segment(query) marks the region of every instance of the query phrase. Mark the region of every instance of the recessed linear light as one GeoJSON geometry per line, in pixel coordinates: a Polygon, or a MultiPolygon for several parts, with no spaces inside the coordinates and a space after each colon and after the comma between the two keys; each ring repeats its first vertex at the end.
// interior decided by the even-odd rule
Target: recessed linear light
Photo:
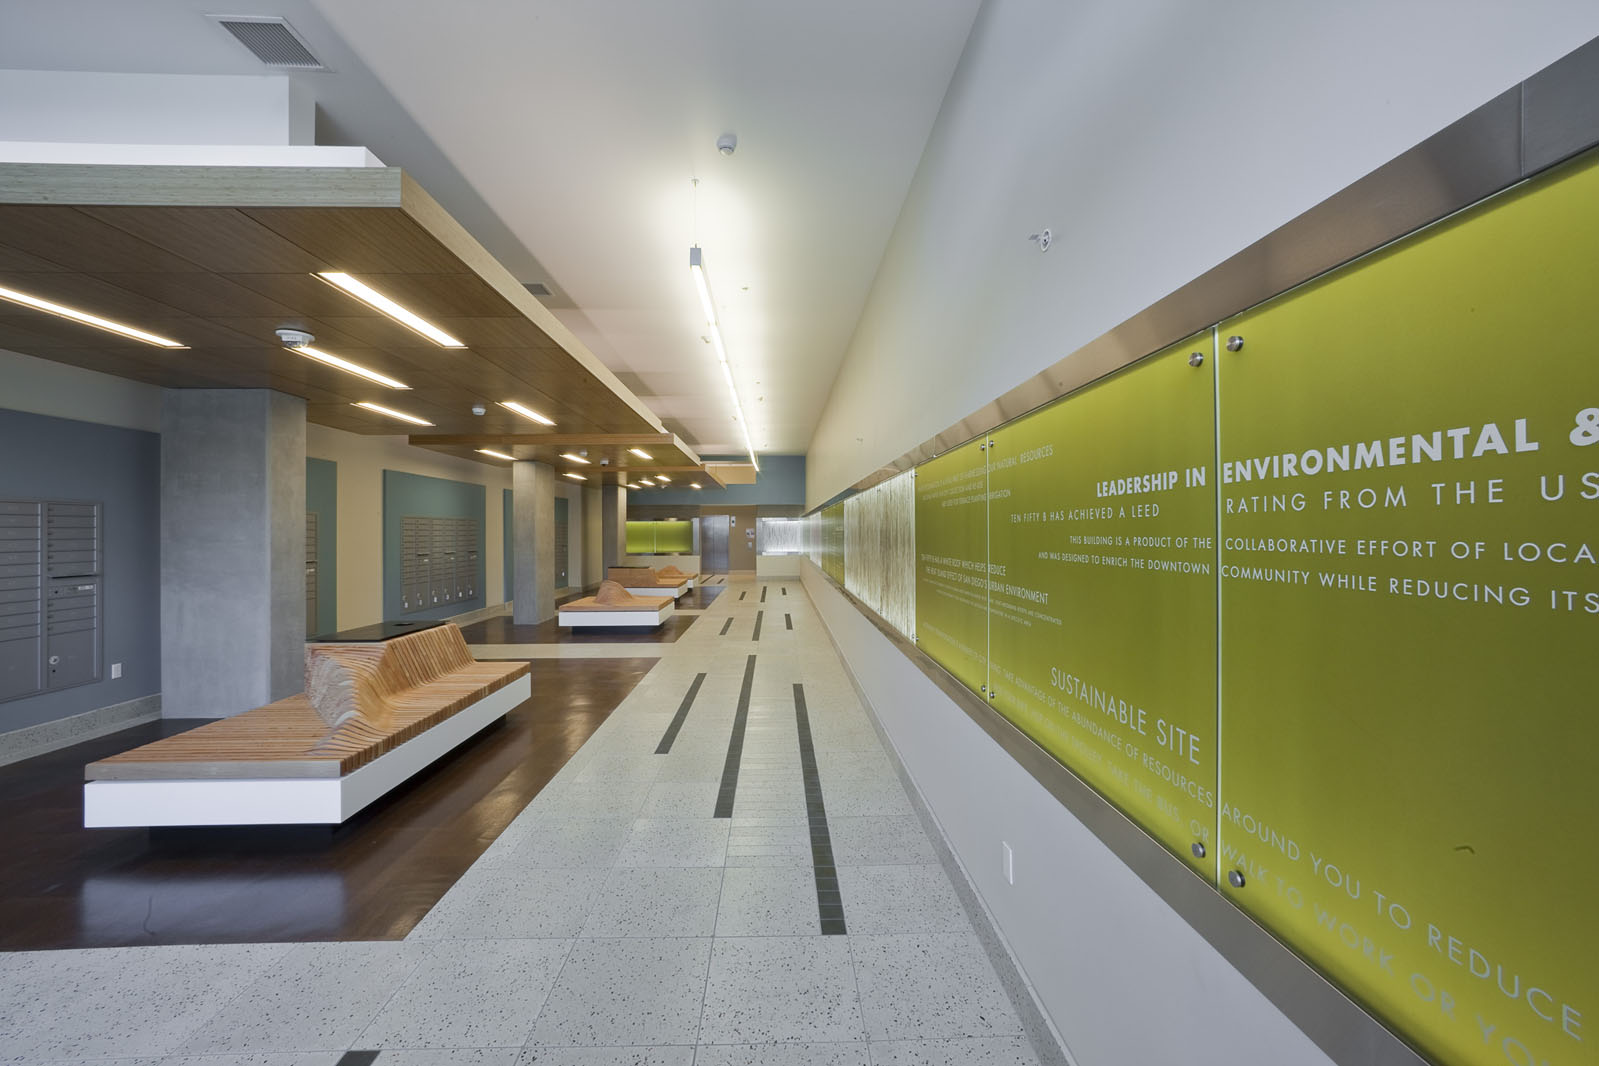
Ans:
{"type": "Polygon", "coordinates": [[[665,475],[657,474],[655,476],[657,481],[664,484],[669,483],[671,479],[665,475]]]}
{"type": "Polygon", "coordinates": [[[50,314],[142,342],[169,349],[187,349],[188,345],[70,307],[4,287],[0,287],[0,298],[50,314]]]}
{"type": "Polygon", "coordinates": [[[697,490],[701,489],[702,486],[697,482],[692,482],[690,487],[697,490]]]}
{"type": "Polygon", "coordinates": [[[352,405],[415,424],[432,427],[434,423],[413,415],[390,409],[374,403],[366,402],[357,402],[352,405]]]}
{"type": "Polygon", "coordinates": [[[564,476],[576,480],[583,481],[587,480],[586,476],[570,471],[564,472],[564,476]]]}
{"type": "Polygon", "coordinates": [[[291,347],[286,346],[286,350],[300,354],[351,374],[363,377],[392,389],[407,390],[410,386],[370,369],[342,358],[309,346],[291,347]]]}
{"type": "Polygon", "coordinates": [[[514,456],[490,449],[484,448],[479,448],[474,451],[489,456],[513,462],[516,461],[514,456]]]}
{"type": "Polygon", "coordinates": [[[515,401],[500,401],[499,405],[517,414],[546,426],[555,426],[554,421],[515,401]]]}
{"type": "Polygon", "coordinates": [[[316,276],[337,287],[419,334],[446,348],[466,348],[465,344],[347,273],[339,272],[318,272],[316,276]]]}
{"type": "Polygon", "coordinates": [[[561,453],[560,457],[569,461],[583,465],[589,465],[590,461],[573,453],[561,453]]]}
{"type": "Polygon", "coordinates": [[[652,456],[648,453],[639,448],[634,447],[627,449],[630,453],[639,458],[646,460],[652,460],[652,456]]]}

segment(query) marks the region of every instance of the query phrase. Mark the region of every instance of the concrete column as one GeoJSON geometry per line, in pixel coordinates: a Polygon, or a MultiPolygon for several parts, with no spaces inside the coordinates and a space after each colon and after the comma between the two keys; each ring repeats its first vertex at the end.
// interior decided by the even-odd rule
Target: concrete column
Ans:
{"type": "Polygon", "coordinates": [[[604,485],[601,490],[602,496],[602,524],[603,566],[607,568],[621,564],[626,554],[626,526],[627,492],[626,487],[621,485],[604,485]]]}
{"type": "Polygon", "coordinates": [[[163,398],[161,445],[161,572],[162,705],[164,717],[212,717],[233,715],[304,690],[305,601],[305,401],[268,390],[168,389],[163,398]]]}
{"type": "Polygon", "coordinates": [[[519,461],[513,464],[513,524],[514,596],[513,621],[519,624],[533,624],[547,620],[555,616],[554,571],[554,529],[555,473],[553,467],[543,463],[519,461]]]}
{"type": "Polygon", "coordinates": [[[583,550],[583,571],[580,577],[581,587],[587,588],[597,585],[604,577],[601,487],[585,485],[582,489],[582,501],[581,522],[583,550]]]}

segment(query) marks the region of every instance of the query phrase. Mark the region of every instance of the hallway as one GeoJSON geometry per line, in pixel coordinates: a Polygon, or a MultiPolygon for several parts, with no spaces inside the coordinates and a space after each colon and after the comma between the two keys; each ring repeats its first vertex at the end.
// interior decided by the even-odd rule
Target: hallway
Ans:
{"type": "MultiPolygon", "coordinates": [[[[0,955],[0,1044],[13,1062],[334,1064],[377,1063],[695,1064],[996,1064],[1036,1063],[1018,1019],[884,747],[798,580],[733,581],[675,641],[589,739],[402,941],[152,947],[0,955]]],[[[476,644],[480,659],[510,645],[476,644]]],[[[609,650],[599,644],[581,649],[584,659],[609,650]]]]}

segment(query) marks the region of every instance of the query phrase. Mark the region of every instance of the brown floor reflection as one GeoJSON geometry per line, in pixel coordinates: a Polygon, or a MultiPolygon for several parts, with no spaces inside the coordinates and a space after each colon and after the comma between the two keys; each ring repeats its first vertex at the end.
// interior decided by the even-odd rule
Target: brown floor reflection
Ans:
{"type": "Polygon", "coordinates": [[[339,828],[242,828],[219,830],[87,830],[82,828],[82,766],[96,759],[198,725],[199,721],[170,720],[130,729],[0,769],[0,836],[8,852],[0,868],[0,950],[195,943],[397,939],[406,935],[659,660],[651,658],[532,661],[533,698],[448,757],[339,828]]]}

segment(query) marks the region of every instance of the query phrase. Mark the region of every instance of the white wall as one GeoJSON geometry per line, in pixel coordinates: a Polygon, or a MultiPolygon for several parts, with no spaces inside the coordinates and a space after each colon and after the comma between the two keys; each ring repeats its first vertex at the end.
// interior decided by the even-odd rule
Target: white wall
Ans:
{"type": "Polygon", "coordinates": [[[1352,0],[1336,4],[1279,3],[1274,0],[1080,0],[988,0],[976,20],[807,457],[807,506],[815,507],[1599,33],[1599,5],[1587,0],[1411,0],[1352,0]],[[1047,226],[1056,240],[1046,255],[1026,238],[1047,226]]]}
{"type": "Polygon", "coordinates": [[[485,604],[490,606],[504,602],[503,490],[512,486],[509,466],[484,464],[410,446],[402,436],[366,436],[308,423],[306,443],[307,457],[334,461],[338,464],[337,627],[343,630],[373,623],[383,619],[382,582],[382,540],[383,498],[382,471],[388,469],[485,485],[485,604]]]}
{"type": "Polygon", "coordinates": [[[0,70],[0,141],[48,141],[131,144],[310,145],[315,143],[315,101],[304,88],[295,86],[286,75],[182,75],[14,70],[0,70]],[[27,106],[3,106],[8,101],[25,101],[27,106]]]}
{"type": "Polygon", "coordinates": [[[1077,1066],[1240,1066],[1330,1066],[1331,1060],[943,693],[832,585],[813,563],[803,561],[803,583],[903,762],[991,913],[1077,1066]],[[1002,873],[1001,841],[1013,847],[1015,882],[1007,885],[1002,873]]]}
{"type": "Polygon", "coordinates": [[[0,407],[37,414],[160,433],[161,422],[162,388],[0,349],[0,407]]]}

